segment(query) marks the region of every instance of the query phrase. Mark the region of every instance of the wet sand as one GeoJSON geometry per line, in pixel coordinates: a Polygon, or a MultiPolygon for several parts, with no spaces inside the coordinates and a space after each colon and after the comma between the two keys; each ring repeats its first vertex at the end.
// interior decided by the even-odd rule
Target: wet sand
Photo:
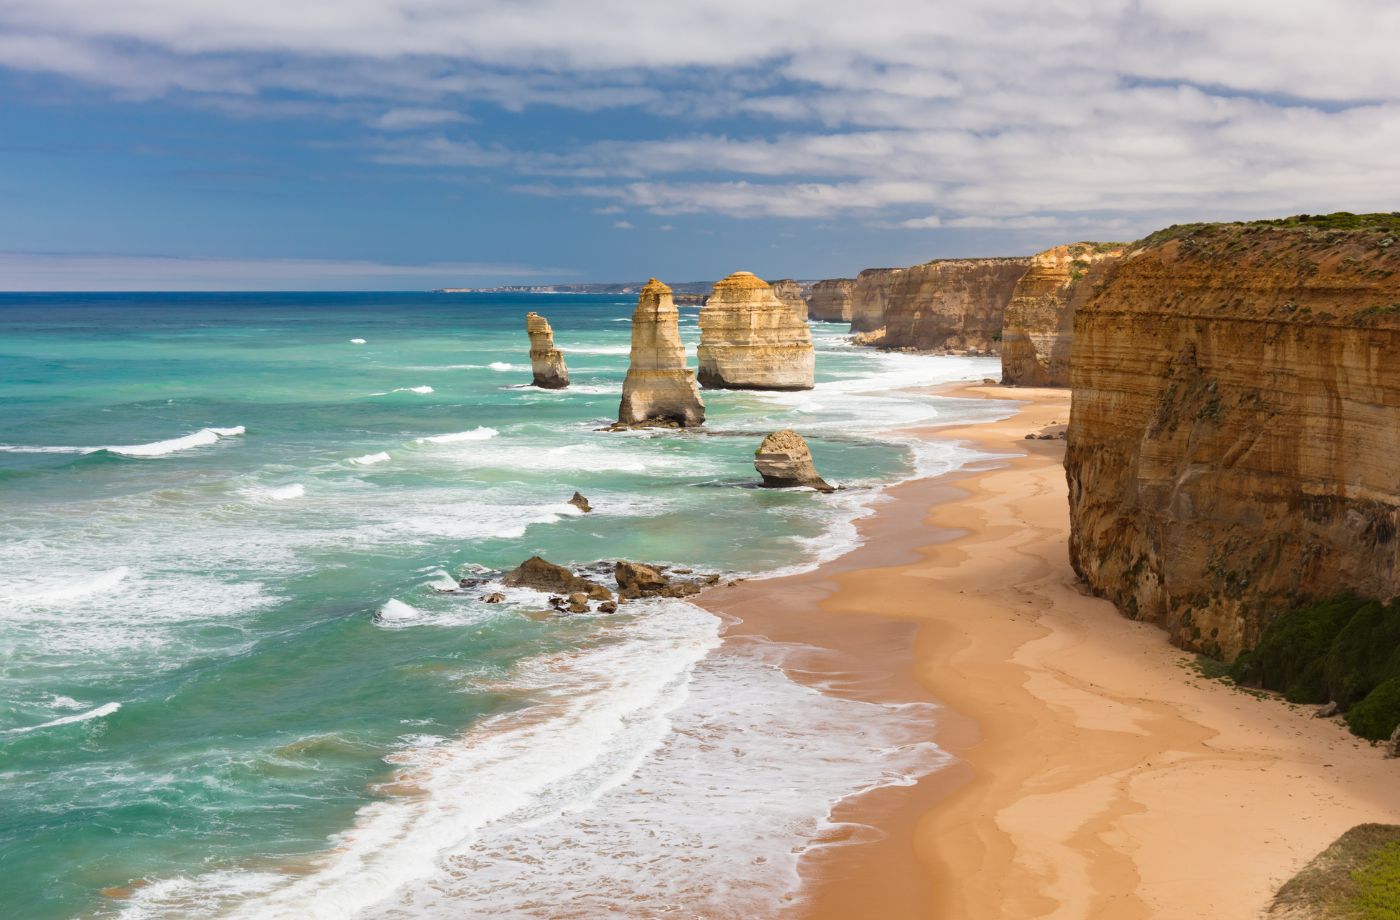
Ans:
{"type": "Polygon", "coordinates": [[[955,760],[911,786],[885,788],[840,804],[835,845],[817,849],[803,861],[806,886],[798,915],[816,920],[923,919],[1255,917],[1279,885],[1343,831],[1365,821],[1400,822],[1400,765],[1349,734],[1340,722],[1198,677],[1160,630],[1122,618],[1109,603],[1082,594],[1068,563],[1063,441],[1024,440],[1025,435],[1068,420],[1068,391],[971,386],[954,395],[1019,400],[1020,413],[1001,423],[924,431],[926,437],[953,438],[1010,457],[984,469],[903,484],[860,526],[866,542],[857,551],[804,575],[747,582],[705,593],[703,606],[742,621],[729,628],[727,642],[752,641],[753,636],[814,646],[797,661],[794,676],[871,700],[933,700],[943,705],[931,738],[955,760]]]}

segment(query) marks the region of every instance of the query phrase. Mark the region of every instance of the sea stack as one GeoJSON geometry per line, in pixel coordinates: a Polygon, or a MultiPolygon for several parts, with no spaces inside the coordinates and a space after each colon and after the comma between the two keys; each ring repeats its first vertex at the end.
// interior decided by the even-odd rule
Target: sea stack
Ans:
{"type": "Polygon", "coordinates": [[[533,385],[541,388],[556,389],[566,388],[569,384],[568,374],[562,352],[554,346],[552,327],[545,318],[533,312],[528,312],[526,318],[526,328],[530,343],[530,356],[533,375],[533,385]]]}
{"type": "Polygon", "coordinates": [[[679,335],[679,317],[670,288],[653,277],[641,290],[637,306],[632,318],[632,336],[629,368],[625,378],[619,412],[619,425],[630,427],[655,425],[662,426],[693,427],[703,424],[706,412],[693,373],[686,365],[685,349],[679,335]]]}
{"type": "Polygon", "coordinates": [[[1070,383],[1070,359],[1074,318],[1078,309],[1097,288],[1108,268],[1124,254],[1126,244],[1080,242],[1055,247],[1033,256],[1030,267],[1017,284],[1006,308],[1002,332],[1001,355],[1004,384],[1037,387],[1067,387],[1070,383]]]}
{"type": "Polygon", "coordinates": [[[763,478],[763,486],[773,488],[809,487],[822,492],[834,492],[834,488],[824,481],[816,471],[808,445],[800,435],[789,429],[783,429],[767,436],[755,453],[755,468],[763,478]]]}
{"type": "Polygon", "coordinates": [[[805,321],[791,306],[780,301],[766,282],[749,272],[739,271],[717,282],[709,299],[699,314],[701,339],[698,351],[700,385],[709,388],[772,390],[798,390],[813,388],[815,359],[810,331],[805,321]]]}
{"type": "Polygon", "coordinates": [[[803,286],[794,279],[782,279],[770,283],[771,288],[779,301],[789,306],[797,317],[806,322],[808,318],[808,307],[807,302],[803,295],[803,286]]]}
{"type": "Polygon", "coordinates": [[[855,279],[829,279],[820,281],[812,285],[807,298],[808,312],[810,319],[822,322],[851,322],[854,299],[855,279]]]}

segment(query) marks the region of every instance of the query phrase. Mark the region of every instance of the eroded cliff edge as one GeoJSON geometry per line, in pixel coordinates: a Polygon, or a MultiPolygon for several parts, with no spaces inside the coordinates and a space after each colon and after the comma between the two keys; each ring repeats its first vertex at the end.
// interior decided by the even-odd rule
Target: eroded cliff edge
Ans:
{"type": "Polygon", "coordinates": [[[1076,314],[1071,379],[1074,397],[1065,463],[1069,485],[1072,565],[1094,592],[1115,602],[1125,614],[1161,625],[1182,646],[1225,657],[1254,645],[1267,621],[1300,602],[1350,591],[1385,599],[1400,591],[1400,225],[1400,215],[1336,215],[1271,222],[1175,227],[1146,238],[1115,265],[1076,314]]]}
{"type": "Polygon", "coordinates": [[[1125,253],[1126,243],[1079,242],[1055,247],[1033,256],[1028,269],[1018,282],[1005,309],[1000,350],[1004,385],[1069,387],[1074,317],[1078,309],[1099,286],[1108,269],[1125,253]]]}
{"type": "Polygon", "coordinates": [[[907,268],[894,277],[884,306],[880,332],[857,338],[857,342],[883,348],[948,353],[996,354],[999,347],[1005,310],[1019,281],[1031,265],[1028,257],[936,260],[907,268]]]}

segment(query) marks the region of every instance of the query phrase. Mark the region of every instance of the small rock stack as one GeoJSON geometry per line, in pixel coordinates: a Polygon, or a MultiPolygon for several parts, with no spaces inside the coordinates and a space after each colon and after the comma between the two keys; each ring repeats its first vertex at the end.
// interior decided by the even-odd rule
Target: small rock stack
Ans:
{"type": "Polygon", "coordinates": [[[561,389],[569,386],[569,378],[563,354],[554,344],[552,328],[545,318],[533,312],[528,312],[526,318],[526,329],[530,342],[530,355],[534,386],[549,389],[561,389]]]}

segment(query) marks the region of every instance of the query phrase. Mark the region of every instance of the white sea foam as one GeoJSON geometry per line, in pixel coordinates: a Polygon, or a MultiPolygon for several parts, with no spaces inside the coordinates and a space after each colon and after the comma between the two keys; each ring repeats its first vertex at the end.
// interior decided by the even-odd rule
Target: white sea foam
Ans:
{"type": "Polygon", "coordinates": [[[395,624],[415,620],[421,618],[423,614],[419,609],[398,600],[391,598],[380,607],[375,616],[376,621],[387,624],[395,624]]]}
{"type": "Polygon", "coordinates": [[[270,488],[265,491],[265,494],[268,499],[274,501],[284,501],[299,498],[304,496],[306,491],[302,484],[289,484],[284,486],[270,488]]]}
{"type": "Polygon", "coordinates": [[[510,371],[515,369],[515,365],[507,362],[493,362],[488,366],[491,370],[503,372],[510,371]]]}
{"type": "Polygon", "coordinates": [[[28,606],[44,606],[63,603],[85,597],[110,591],[130,575],[131,570],[125,566],[119,566],[95,576],[72,574],[58,576],[53,584],[32,589],[7,592],[9,601],[28,606]]]}
{"type": "Polygon", "coordinates": [[[62,717],[38,725],[2,730],[0,734],[22,734],[63,725],[87,721],[104,717],[118,711],[121,707],[120,702],[110,702],[85,712],[62,717]]]}
{"type": "Polygon", "coordinates": [[[351,458],[349,462],[358,465],[367,466],[389,461],[391,458],[389,453],[385,452],[379,452],[358,457],[351,458]]]}
{"type": "Polygon", "coordinates": [[[472,430],[433,436],[416,438],[414,443],[449,444],[454,443],[486,440],[496,437],[499,433],[496,429],[484,426],[480,426],[472,430]]]}
{"type": "Polygon", "coordinates": [[[228,428],[211,427],[177,438],[137,445],[112,445],[89,447],[0,445],[0,452],[19,453],[41,453],[91,454],[103,451],[133,458],[152,458],[213,444],[222,439],[242,435],[246,432],[242,425],[228,428]]]}
{"type": "Polygon", "coordinates": [[[430,394],[434,392],[434,388],[432,386],[422,385],[421,386],[398,388],[391,392],[411,392],[419,394],[430,394]]]}
{"type": "Polygon", "coordinates": [[[383,800],[361,808],[353,827],[331,839],[328,852],[300,876],[261,876],[262,890],[218,872],[163,889],[161,881],[138,890],[123,916],[130,920],[179,917],[322,918],[357,916],[409,920],[486,916],[504,918],[685,917],[741,918],[778,915],[800,886],[798,862],[833,826],[830,812],[839,801],[875,787],[906,783],[947,760],[927,739],[934,707],[922,704],[879,704],[844,699],[791,681],[779,667],[787,648],[740,639],[718,650],[718,619],[684,602],[666,600],[579,650],[528,660],[509,683],[533,702],[528,708],[486,720],[458,739],[407,736],[397,779],[424,794],[383,800]]]}
{"type": "Polygon", "coordinates": [[[350,341],[351,344],[355,344],[360,345],[366,344],[366,340],[362,338],[352,338],[350,341]]]}

